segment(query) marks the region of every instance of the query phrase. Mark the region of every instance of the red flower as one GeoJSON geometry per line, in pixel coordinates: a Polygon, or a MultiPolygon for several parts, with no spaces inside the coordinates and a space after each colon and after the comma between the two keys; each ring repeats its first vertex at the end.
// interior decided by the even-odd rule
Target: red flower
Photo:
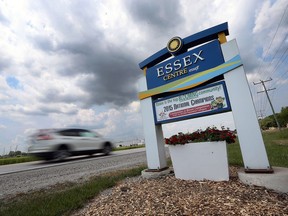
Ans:
{"type": "Polygon", "coordinates": [[[176,135],[174,135],[169,138],[165,138],[165,143],[169,145],[184,144],[192,142],[196,142],[215,141],[225,141],[229,144],[235,142],[236,137],[235,132],[231,131],[227,128],[226,130],[225,127],[221,127],[221,130],[219,130],[215,127],[209,127],[205,129],[207,130],[198,130],[192,133],[187,132],[189,133],[183,134],[185,133],[180,132],[176,135]]]}

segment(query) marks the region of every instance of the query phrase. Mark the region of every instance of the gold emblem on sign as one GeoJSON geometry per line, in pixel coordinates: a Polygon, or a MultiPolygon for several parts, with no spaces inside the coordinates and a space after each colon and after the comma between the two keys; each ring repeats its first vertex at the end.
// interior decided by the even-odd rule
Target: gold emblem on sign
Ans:
{"type": "Polygon", "coordinates": [[[182,45],[182,41],[180,37],[173,37],[172,40],[171,38],[167,44],[167,48],[170,53],[174,53],[180,50],[181,49],[183,44],[182,45]]]}

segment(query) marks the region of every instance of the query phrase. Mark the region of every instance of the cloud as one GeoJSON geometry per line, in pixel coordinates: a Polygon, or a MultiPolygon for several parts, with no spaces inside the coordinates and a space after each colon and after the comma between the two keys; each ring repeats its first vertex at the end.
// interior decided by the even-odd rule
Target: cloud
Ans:
{"type": "Polygon", "coordinates": [[[140,112],[140,102],[132,102],[127,106],[123,109],[118,109],[114,108],[104,109],[101,111],[97,108],[82,109],[78,110],[77,114],[70,116],[64,116],[58,113],[54,113],[51,117],[53,118],[55,123],[52,127],[77,127],[90,129],[98,131],[101,134],[108,137],[116,139],[127,137],[125,138],[136,136],[139,138],[143,138],[142,131],[140,112]]]}
{"type": "Polygon", "coordinates": [[[255,25],[253,29],[253,32],[257,38],[255,41],[259,47],[263,47],[262,57],[266,57],[265,58],[275,52],[281,44],[284,49],[283,42],[287,45],[287,41],[285,42],[285,38],[287,38],[288,18],[288,8],[287,1],[283,0],[273,2],[269,1],[265,1],[262,5],[260,9],[255,16],[255,25]]]}
{"type": "MultiPolygon", "coordinates": [[[[28,25],[35,30],[35,34],[29,33],[28,38],[35,47],[41,51],[47,53],[46,57],[48,61],[60,56],[65,63],[54,68],[55,73],[57,73],[63,81],[79,77],[79,83],[74,83],[83,93],[84,91],[87,97],[80,97],[76,92],[76,95],[71,91],[64,95],[53,85],[44,92],[45,98],[41,97],[40,100],[44,102],[49,101],[78,102],[82,103],[82,107],[87,107],[95,105],[100,105],[109,103],[118,106],[125,106],[137,98],[137,90],[135,85],[141,74],[138,67],[139,60],[135,58],[135,55],[132,46],[128,44],[123,47],[123,42],[131,40],[124,34],[116,38],[120,41],[112,41],[108,34],[102,31],[103,26],[97,22],[98,17],[97,13],[92,13],[92,8],[99,12],[99,8],[94,5],[89,3],[84,5],[78,2],[74,2],[67,5],[60,4],[55,10],[54,4],[46,2],[34,4],[35,9],[39,9],[43,12],[42,16],[45,23],[32,22],[28,25]],[[66,8],[70,13],[66,14],[59,10],[61,5],[66,8]],[[44,29],[44,35],[40,30],[44,29]],[[86,10],[88,13],[81,13],[86,10]],[[88,76],[83,78],[83,74],[88,76]]],[[[50,68],[47,64],[44,68],[50,68]]]]}
{"type": "Polygon", "coordinates": [[[54,49],[53,42],[46,37],[42,36],[36,36],[32,39],[34,46],[35,44],[35,47],[42,50],[46,52],[53,51],[54,49]]]}
{"type": "MultiPolygon", "coordinates": [[[[88,0],[84,2],[79,0],[71,1],[30,1],[4,0],[0,3],[0,29],[1,37],[0,44],[1,48],[0,71],[0,116],[2,125],[7,125],[5,130],[11,133],[0,134],[1,139],[12,141],[16,134],[23,134],[28,128],[59,127],[75,125],[97,129],[103,134],[118,137],[124,136],[129,137],[142,135],[142,128],[137,86],[138,80],[144,75],[137,64],[166,46],[168,40],[175,36],[185,37],[224,22],[228,22],[230,34],[226,39],[230,40],[236,37],[249,83],[263,79],[263,74],[259,70],[259,65],[263,65],[266,71],[273,70],[274,64],[270,65],[269,60],[263,61],[263,55],[268,48],[285,8],[286,0],[268,1],[256,1],[244,0],[240,1],[220,0],[211,1],[207,0],[200,1],[182,0],[177,1],[169,0],[144,0],[134,1],[130,0],[116,1],[107,0],[101,1],[88,0]],[[4,121],[10,121],[9,125],[4,121]]],[[[287,32],[287,12],[271,50],[275,51],[280,46],[280,52],[287,48],[287,41],[283,40],[287,32]]],[[[272,79],[284,88],[286,75],[282,73],[282,79],[272,79]]],[[[164,129],[171,131],[180,128],[167,124],[164,129]]],[[[279,106],[283,105],[287,100],[282,99],[278,101],[279,106]]],[[[281,71],[286,65],[282,64],[281,71]]],[[[278,52],[277,57],[282,53],[278,52]]]]}
{"type": "MultiPolygon", "coordinates": [[[[4,70],[11,64],[12,64],[12,60],[4,56],[1,58],[0,59],[0,75],[3,71],[4,70]]],[[[2,53],[1,50],[0,53],[2,53]]]]}
{"type": "Polygon", "coordinates": [[[154,32],[159,32],[160,35],[162,31],[166,31],[173,28],[178,26],[184,20],[181,15],[181,7],[179,1],[167,0],[160,0],[156,2],[154,1],[129,1],[125,5],[128,13],[130,13],[132,19],[140,25],[145,29],[149,29],[153,28],[154,32]]]}
{"type": "Polygon", "coordinates": [[[0,8],[0,23],[2,23],[4,25],[9,25],[10,22],[9,21],[3,14],[0,8]]]}

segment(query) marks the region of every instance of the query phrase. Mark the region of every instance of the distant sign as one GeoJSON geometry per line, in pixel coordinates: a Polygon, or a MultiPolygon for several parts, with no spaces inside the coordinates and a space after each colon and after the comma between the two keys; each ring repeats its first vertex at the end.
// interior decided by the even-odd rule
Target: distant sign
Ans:
{"type": "Polygon", "coordinates": [[[152,89],[175,81],[180,79],[209,69],[217,66],[224,63],[222,52],[218,40],[213,41],[208,43],[184,53],[176,56],[173,58],[156,65],[152,67],[147,69],[146,77],[147,81],[147,85],[148,89],[152,89]]]}
{"type": "Polygon", "coordinates": [[[153,104],[155,120],[155,124],[165,123],[182,120],[182,119],[193,118],[224,112],[231,111],[230,103],[227,92],[225,82],[220,82],[216,83],[200,88],[191,90],[174,95],[170,97],[166,97],[163,99],[154,100],[153,104]]]}

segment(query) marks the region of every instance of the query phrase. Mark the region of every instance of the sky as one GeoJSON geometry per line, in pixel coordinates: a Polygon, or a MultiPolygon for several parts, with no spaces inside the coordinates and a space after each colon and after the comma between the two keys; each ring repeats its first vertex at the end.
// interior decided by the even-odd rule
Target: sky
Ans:
{"type": "MultiPolygon", "coordinates": [[[[138,97],[138,80],[144,76],[138,64],[156,52],[165,47],[168,41],[175,36],[183,38],[222,23],[228,22],[230,35],[227,37],[228,41],[236,38],[254,103],[256,113],[260,118],[273,114],[265,93],[256,93],[263,90],[263,86],[257,83],[263,80],[268,89],[277,88],[268,92],[275,111],[280,112],[282,107],[288,106],[288,73],[287,69],[288,59],[288,13],[286,0],[203,0],[199,1],[193,0],[75,0],[71,1],[63,0],[0,0],[0,147],[0,155],[13,150],[27,151],[27,138],[33,131],[43,128],[82,127],[92,129],[116,141],[139,139],[143,139],[143,130],[140,103],[138,97]]],[[[210,126],[223,126],[235,129],[232,112],[188,120],[163,125],[164,138],[179,132],[192,131],[210,126]]]]}

